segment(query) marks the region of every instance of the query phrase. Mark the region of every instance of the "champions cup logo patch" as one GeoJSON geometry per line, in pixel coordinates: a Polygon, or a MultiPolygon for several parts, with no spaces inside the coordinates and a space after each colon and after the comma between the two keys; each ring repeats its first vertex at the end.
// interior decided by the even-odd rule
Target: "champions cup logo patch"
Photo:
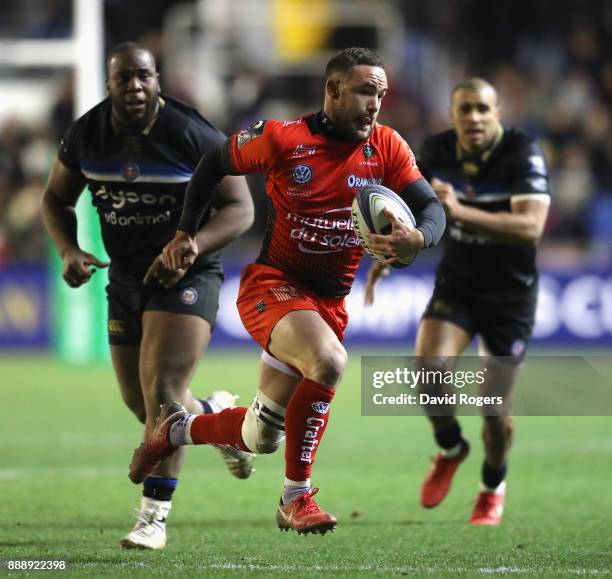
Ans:
{"type": "Polygon", "coordinates": [[[198,300],[198,292],[192,287],[187,287],[180,291],[179,297],[182,302],[187,305],[191,305],[195,304],[198,300]]]}
{"type": "Polygon", "coordinates": [[[511,349],[512,355],[517,357],[522,355],[525,349],[525,342],[521,340],[517,340],[512,344],[511,349]]]}
{"type": "Polygon", "coordinates": [[[293,173],[293,181],[299,184],[304,184],[309,182],[312,178],[312,172],[311,168],[307,165],[299,165],[294,168],[293,173]]]}
{"type": "Polygon", "coordinates": [[[127,181],[133,181],[138,178],[140,174],[140,170],[138,165],[134,163],[128,163],[123,166],[121,171],[123,178],[127,181]]]}
{"type": "Polygon", "coordinates": [[[239,132],[237,136],[237,146],[239,149],[251,140],[256,138],[262,135],[263,133],[266,122],[265,120],[260,120],[250,125],[248,129],[239,132]]]}
{"type": "Polygon", "coordinates": [[[327,413],[329,409],[329,403],[323,402],[316,402],[311,405],[311,406],[313,410],[319,414],[323,415],[327,413]]]}

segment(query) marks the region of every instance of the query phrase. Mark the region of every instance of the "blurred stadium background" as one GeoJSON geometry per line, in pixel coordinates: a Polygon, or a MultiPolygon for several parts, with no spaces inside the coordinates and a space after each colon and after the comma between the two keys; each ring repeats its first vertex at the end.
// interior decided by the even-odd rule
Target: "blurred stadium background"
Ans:
{"type": "MultiPolygon", "coordinates": [[[[227,478],[217,455],[204,449],[190,453],[171,527],[171,547],[157,558],[119,551],[115,543],[130,526],[129,512],[138,502],[138,490],[125,479],[127,459],[142,430],[121,404],[107,357],[103,271],[79,291],[68,290],[59,281],[59,264],[44,235],[39,206],[42,189],[62,133],[73,119],[103,98],[104,57],[107,49],[124,40],[139,40],[157,55],[163,90],[190,103],[228,133],[264,116],[288,119],[321,107],[323,66],[335,50],[354,44],[378,49],[387,64],[392,88],[383,106],[382,121],[395,127],[416,150],[425,133],[446,128],[449,89],[466,75],[483,75],[500,90],[505,124],[519,126],[541,137],[552,176],[553,204],[540,255],[542,283],[534,348],[556,353],[606,352],[612,343],[612,1],[603,0],[516,0],[510,1],[456,0],[0,0],[0,380],[2,399],[0,486],[3,500],[0,557],[67,558],[78,568],[75,575],[166,576],[177,573],[282,574],[286,576],[404,574],[457,577],[490,574],[606,575],[612,567],[609,526],[610,418],[520,418],[512,460],[508,515],[498,534],[465,525],[478,478],[480,449],[459,476],[447,508],[424,514],[415,497],[433,447],[424,420],[359,417],[359,351],[365,348],[386,352],[411,351],[416,324],[429,296],[439,249],[424,253],[415,265],[384,280],[374,308],[362,309],[363,271],[348,304],[352,315],[347,342],[354,356],[339,394],[335,421],[318,460],[317,482],[342,521],[342,531],[320,543],[270,535],[283,456],[260,459],[254,487],[227,478]]],[[[248,402],[257,372],[257,355],[239,322],[234,303],[240,267],[256,255],[266,217],[261,179],[254,178],[258,216],[252,230],[225,251],[227,278],[212,347],[195,379],[195,392],[230,384],[248,402]]],[[[86,194],[79,207],[81,239],[85,249],[103,254],[86,194]]],[[[477,442],[480,420],[466,419],[464,429],[477,442]]]]}
{"type": "MultiPolygon", "coordinates": [[[[612,337],[612,4],[603,0],[572,0],[561,11],[552,0],[518,0],[513,2],[374,0],[222,0],[129,2],[118,0],[2,0],[0,26],[0,333],[0,349],[54,349],[67,358],[83,362],[105,355],[103,273],[89,288],[70,292],[58,284],[41,222],[38,200],[61,135],[75,116],[85,111],[103,96],[104,56],[110,46],[130,38],[142,42],[157,55],[164,90],[189,102],[228,133],[264,116],[288,119],[320,107],[323,66],[334,50],[349,45],[365,45],[380,50],[389,68],[392,88],[383,106],[382,121],[395,127],[416,149],[425,133],[446,128],[449,90],[466,75],[480,75],[490,79],[500,92],[505,124],[519,126],[541,137],[551,170],[554,200],[540,256],[543,279],[535,342],[548,346],[610,346],[612,337]]],[[[429,295],[436,250],[420,256],[418,265],[387,280],[373,309],[361,310],[361,278],[352,296],[349,342],[409,344],[420,314],[429,295]]],[[[239,267],[256,254],[265,218],[265,200],[256,177],[257,221],[250,233],[227,249],[228,278],[214,347],[250,344],[233,307],[239,267]]],[[[92,212],[81,221],[84,244],[100,253],[92,212]]],[[[79,210],[87,216],[89,200],[79,210]]]]}

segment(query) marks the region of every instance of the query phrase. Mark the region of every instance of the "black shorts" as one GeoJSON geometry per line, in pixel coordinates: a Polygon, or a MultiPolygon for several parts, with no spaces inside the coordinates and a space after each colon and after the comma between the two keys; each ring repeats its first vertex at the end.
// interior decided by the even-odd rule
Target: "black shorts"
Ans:
{"type": "Polygon", "coordinates": [[[457,278],[439,272],[436,279],[433,295],[422,317],[449,321],[461,327],[471,336],[480,335],[488,351],[495,356],[511,357],[516,362],[520,362],[524,356],[528,342],[531,338],[534,324],[537,301],[537,283],[527,288],[511,288],[494,289],[486,291],[473,288],[457,278]]]}
{"type": "Polygon", "coordinates": [[[142,283],[143,274],[136,275],[127,273],[111,266],[109,273],[109,283],[106,288],[108,304],[108,335],[110,345],[139,345],[142,335],[142,316],[145,311],[162,311],[199,316],[207,321],[213,329],[218,311],[220,289],[224,274],[205,270],[189,271],[175,287],[167,289],[156,282],[146,285],[142,283]]]}

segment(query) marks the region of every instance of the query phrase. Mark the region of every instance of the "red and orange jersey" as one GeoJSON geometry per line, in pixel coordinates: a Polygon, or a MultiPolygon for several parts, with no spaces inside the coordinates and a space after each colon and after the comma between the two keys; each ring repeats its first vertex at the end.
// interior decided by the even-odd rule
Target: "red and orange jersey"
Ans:
{"type": "Polygon", "coordinates": [[[323,296],[343,296],[349,293],[363,250],[354,230],[350,207],[358,189],[374,184],[381,184],[397,192],[422,177],[409,146],[397,132],[377,123],[368,140],[353,142],[336,140],[327,135],[319,115],[310,115],[293,121],[259,121],[246,130],[232,136],[230,143],[231,164],[236,173],[263,172],[266,176],[266,191],[268,198],[268,213],[266,231],[261,253],[257,261],[280,269],[323,296]]]}

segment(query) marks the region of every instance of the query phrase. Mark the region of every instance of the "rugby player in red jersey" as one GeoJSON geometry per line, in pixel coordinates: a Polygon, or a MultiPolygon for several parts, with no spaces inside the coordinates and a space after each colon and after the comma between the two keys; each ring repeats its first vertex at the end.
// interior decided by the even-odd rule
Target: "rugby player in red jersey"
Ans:
{"type": "Polygon", "coordinates": [[[286,436],[286,479],[276,519],[280,529],[324,533],[336,525],[336,517],[321,510],[312,498],[317,491],[310,486],[311,469],[328,422],[330,406],[348,359],[341,342],[347,322],[344,300],[350,289],[363,251],[352,225],[351,204],[358,189],[380,183],[399,193],[416,216],[416,228],[406,226],[393,217],[391,235],[370,237],[372,249],[397,259],[438,243],[445,226],[444,212],[429,184],[422,178],[408,144],[394,131],[376,121],[388,85],[380,57],[366,48],[348,48],[336,55],[327,65],[323,110],[292,121],[263,120],[230,138],[224,146],[202,159],[190,184],[176,237],[163,250],[164,265],[171,270],[187,267],[197,254],[195,227],[198,217],[210,203],[214,185],[225,175],[264,172],[268,199],[268,219],[262,250],[256,262],[243,269],[237,306],[244,326],[263,349],[259,388],[250,408],[234,408],[209,417],[190,415],[178,404],[164,405],[154,434],[134,453],[129,477],[137,483],[162,459],[183,444],[214,444],[257,453],[272,453],[286,436]]]}

